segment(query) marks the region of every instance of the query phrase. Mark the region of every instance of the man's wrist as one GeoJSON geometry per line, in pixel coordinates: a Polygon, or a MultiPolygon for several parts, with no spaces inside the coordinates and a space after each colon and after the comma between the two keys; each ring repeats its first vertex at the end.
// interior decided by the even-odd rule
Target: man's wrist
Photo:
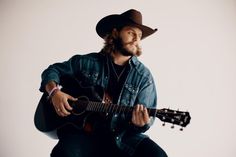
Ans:
{"type": "Polygon", "coordinates": [[[61,87],[55,82],[53,81],[49,81],[46,86],[45,88],[48,94],[48,99],[51,99],[59,90],[60,92],[61,87]]]}
{"type": "Polygon", "coordinates": [[[55,86],[49,93],[48,95],[48,99],[51,99],[59,90],[60,92],[60,87],[59,86],[55,86]]]}

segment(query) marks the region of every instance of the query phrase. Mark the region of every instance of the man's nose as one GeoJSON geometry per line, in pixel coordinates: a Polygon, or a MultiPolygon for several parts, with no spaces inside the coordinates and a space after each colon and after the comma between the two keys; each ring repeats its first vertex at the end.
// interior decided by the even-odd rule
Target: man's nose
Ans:
{"type": "Polygon", "coordinates": [[[139,37],[135,37],[134,36],[133,41],[136,45],[140,45],[139,44],[141,40],[139,37]]]}
{"type": "Polygon", "coordinates": [[[136,33],[133,38],[133,41],[137,41],[139,43],[141,39],[136,33]]]}

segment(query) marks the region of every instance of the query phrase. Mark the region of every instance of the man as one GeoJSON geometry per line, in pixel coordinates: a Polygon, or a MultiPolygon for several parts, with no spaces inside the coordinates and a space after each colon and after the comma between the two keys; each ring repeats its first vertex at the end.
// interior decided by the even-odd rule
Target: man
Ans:
{"type": "Polygon", "coordinates": [[[153,78],[150,72],[136,57],[141,55],[140,41],[153,33],[158,29],[153,29],[142,24],[142,16],[139,11],[132,9],[121,14],[117,14],[106,16],[97,23],[96,30],[98,35],[105,40],[105,44],[102,50],[98,53],[92,53],[85,55],[76,55],[67,61],[50,65],[42,74],[42,81],[40,89],[43,92],[47,92],[57,114],[62,117],[66,117],[71,115],[73,109],[67,101],[77,101],[77,99],[66,92],[60,90],[57,86],[61,84],[61,78],[68,76],[74,77],[88,86],[99,86],[103,88],[105,92],[109,94],[109,99],[115,104],[131,107],[135,107],[130,115],[121,113],[122,114],[94,115],[90,124],[82,129],[72,126],[67,125],[57,130],[59,141],[51,153],[51,157],[129,157],[166,157],[166,154],[159,146],[143,133],[148,130],[153,123],[154,118],[149,116],[147,108],[155,108],[157,99],[155,86],[153,78]]]}

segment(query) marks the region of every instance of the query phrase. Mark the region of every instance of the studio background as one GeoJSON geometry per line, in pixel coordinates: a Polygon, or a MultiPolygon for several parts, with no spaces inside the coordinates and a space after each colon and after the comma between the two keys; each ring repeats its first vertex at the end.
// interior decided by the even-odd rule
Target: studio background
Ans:
{"type": "Polygon", "coordinates": [[[158,32],[142,41],[143,54],[140,58],[152,72],[156,82],[158,91],[158,108],[168,107],[172,109],[186,110],[190,112],[192,117],[190,125],[181,132],[177,126],[171,130],[170,125],[161,126],[162,122],[158,118],[147,134],[168,153],[169,157],[197,157],[201,156],[208,157],[234,157],[236,153],[236,124],[235,119],[236,99],[236,0],[150,0],[146,1],[128,0],[113,1],[109,0],[85,0],[0,0],[0,85],[1,89],[0,100],[0,157],[38,157],[49,156],[51,150],[57,141],[52,139],[36,130],[33,121],[34,113],[41,94],[38,89],[41,81],[41,72],[51,64],[69,59],[72,55],[88,53],[94,51],[99,51],[104,44],[95,31],[96,22],[105,16],[111,14],[119,14],[131,8],[139,10],[143,13],[143,23],[151,27],[158,28],[158,32]]]}

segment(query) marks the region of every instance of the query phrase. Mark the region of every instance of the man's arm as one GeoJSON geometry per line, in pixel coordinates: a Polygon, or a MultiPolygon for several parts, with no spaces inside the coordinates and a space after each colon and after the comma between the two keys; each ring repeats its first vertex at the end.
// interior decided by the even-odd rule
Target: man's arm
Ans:
{"type": "Polygon", "coordinates": [[[67,61],[60,63],[56,63],[51,65],[46,69],[43,72],[41,76],[42,78],[40,89],[41,92],[47,92],[49,96],[49,98],[53,105],[57,114],[62,117],[67,116],[69,115],[71,110],[72,110],[71,106],[68,104],[68,100],[72,100],[73,101],[78,100],[63,92],[58,88],[58,84],[60,84],[60,80],[61,76],[68,75],[72,75],[72,76],[78,71],[79,67],[79,63],[80,57],[79,55],[76,55],[72,57],[67,61]]]}

